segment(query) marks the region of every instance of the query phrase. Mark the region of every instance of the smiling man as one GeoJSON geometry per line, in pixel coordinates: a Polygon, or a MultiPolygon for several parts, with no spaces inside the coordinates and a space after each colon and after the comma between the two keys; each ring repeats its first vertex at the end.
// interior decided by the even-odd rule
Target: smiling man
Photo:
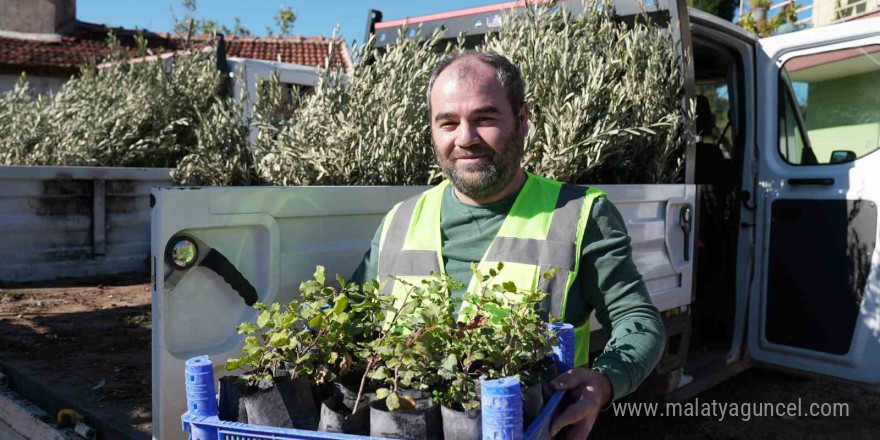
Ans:
{"type": "Polygon", "coordinates": [[[525,85],[519,69],[505,57],[493,53],[467,52],[448,56],[435,67],[428,86],[431,131],[436,159],[448,180],[422,194],[397,205],[384,220],[352,281],[361,282],[378,277],[390,294],[403,286],[391,280],[390,276],[427,276],[432,272],[443,272],[474,289],[470,263],[491,264],[506,263],[500,277],[514,281],[521,287],[538,285],[540,274],[556,266],[560,269],[545,287],[549,294],[543,307],[576,327],[576,365],[580,366],[554,379],[553,387],[569,390],[569,403],[552,422],[551,431],[554,435],[561,431],[566,440],[579,440],[588,437],[600,409],[634,390],[650,372],[659,359],[665,340],[665,327],[632,260],[630,242],[622,216],[601,191],[561,183],[525,172],[521,166],[528,129],[529,107],[525,100],[525,85]],[[594,310],[610,339],[603,352],[589,365],[589,317],[594,310]]]}

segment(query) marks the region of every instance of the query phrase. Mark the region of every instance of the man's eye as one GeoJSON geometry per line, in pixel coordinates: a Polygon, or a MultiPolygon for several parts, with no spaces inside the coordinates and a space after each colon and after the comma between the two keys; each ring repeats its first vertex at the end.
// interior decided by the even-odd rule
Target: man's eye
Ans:
{"type": "Polygon", "coordinates": [[[442,122],[440,125],[441,128],[450,128],[455,126],[456,125],[455,123],[450,121],[445,121],[447,122],[442,122]]]}
{"type": "Polygon", "coordinates": [[[494,122],[495,120],[494,118],[490,117],[480,117],[482,118],[478,118],[478,122],[494,122]]]}

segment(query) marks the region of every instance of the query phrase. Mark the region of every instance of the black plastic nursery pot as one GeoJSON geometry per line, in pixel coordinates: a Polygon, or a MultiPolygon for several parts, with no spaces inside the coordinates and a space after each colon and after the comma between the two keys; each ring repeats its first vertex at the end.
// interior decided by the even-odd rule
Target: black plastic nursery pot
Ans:
{"type": "Polygon", "coordinates": [[[363,435],[369,435],[370,429],[370,412],[369,403],[375,400],[375,393],[364,394],[361,398],[357,413],[353,412],[358,392],[356,387],[354,388],[338,383],[334,384],[333,395],[322,402],[318,427],[318,431],[363,435]]]}
{"type": "Polygon", "coordinates": [[[369,403],[365,402],[360,405],[357,411],[353,413],[351,408],[347,407],[342,400],[332,397],[327,399],[322,403],[318,431],[362,435],[369,435],[370,431],[370,410],[369,403]]]}
{"type": "Polygon", "coordinates": [[[388,411],[384,400],[378,400],[370,403],[370,436],[377,437],[417,440],[441,440],[443,436],[440,405],[429,398],[415,398],[415,410],[404,410],[388,411]]]}
{"type": "Polygon", "coordinates": [[[524,426],[528,426],[540,413],[544,406],[543,389],[543,384],[539,382],[527,387],[523,391],[523,399],[522,403],[523,407],[523,420],[524,426]]]}
{"type": "Polygon", "coordinates": [[[219,391],[218,416],[219,420],[243,423],[248,423],[247,413],[245,405],[242,400],[243,396],[243,386],[238,383],[240,377],[236,376],[227,376],[219,378],[219,391]]]}
{"type": "Polygon", "coordinates": [[[442,405],[441,410],[444,440],[481,440],[482,436],[482,415],[481,410],[465,411],[458,411],[442,405]]]}
{"type": "Polygon", "coordinates": [[[274,385],[270,388],[242,394],[239,405],[244,404],[248,423],[259,425],[310,430],[316,430],[318,426],[318,414],[309,383],[305,378],[291,379],[283,377],[275,379],[274,385]]]}

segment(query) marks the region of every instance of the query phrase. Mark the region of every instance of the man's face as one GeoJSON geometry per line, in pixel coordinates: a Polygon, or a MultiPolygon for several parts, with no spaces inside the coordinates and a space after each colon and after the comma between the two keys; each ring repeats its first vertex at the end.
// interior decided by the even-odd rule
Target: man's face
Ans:
{"type": "Polygon", "coordinates": [[[431,94],[431,129],[437,162],[459,192],[475,200],[488,198],[505,188],[520,170],[527,127],[528,108],[524,104],[518,115],[513,113],[504,88],[497,78],[493,67],[472,58],[462,58],[445,69],[436,79],[431,94]]]}

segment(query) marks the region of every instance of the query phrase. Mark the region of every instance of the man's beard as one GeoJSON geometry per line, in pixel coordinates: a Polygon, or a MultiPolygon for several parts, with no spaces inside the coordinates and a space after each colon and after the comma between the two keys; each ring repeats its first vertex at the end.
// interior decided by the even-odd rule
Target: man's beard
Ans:
{"type": "Polygon", "coordinates": [[[504,189],[515,177],[521,163],[524,149],[525,137],[520,134],[517,128],[506,141],[500,153],[496,154],[488,147],[471,147],[467,149],[477,155],[488,153],[493,154],[491,163],[471,165],[467,169],[468,174],[477,174],[476,178],[464,175],[456,166],[452,156],[455,150],[449,156],[441,157],[435,146],[435,157],[439,166],[459,192],[474,200],[479,200],[488,198],[504,189]]]}

